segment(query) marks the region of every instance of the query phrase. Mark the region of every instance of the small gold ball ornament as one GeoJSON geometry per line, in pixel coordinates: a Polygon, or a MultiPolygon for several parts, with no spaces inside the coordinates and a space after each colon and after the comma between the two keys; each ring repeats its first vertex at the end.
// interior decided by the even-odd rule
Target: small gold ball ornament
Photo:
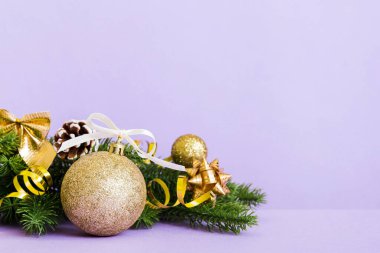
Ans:
{"type": "Polygon", "coordinates": [[[192,134],[186,134],[188,135],[183,135],[176,139],[172,146],[171,156],[174,162],[182,165],[188,168],[192,167],[193,163],[193,159],[202,160],[207,157],[207,148],[204,140],[197,136],[192,134]]]}
{"type": "MultiPolygon", "coordinates": [[[[63,180],[61,190],[61,199],[64,211],[67,216],[72,223],[87,233],[98,236],[108,236],[115,235],[127,229],[134,224],[141,214],[144,208],[146,201],[146,187],[144,177],[136,165],[126,157],[115,153],[102,151],[83,156],[73,164],[67,172],[63,180]]],[[[115,152],[115,146],[111,146],[112,152],[115,152]]],[[[120,152],[120,146],[118,152],[120,152]]]]}

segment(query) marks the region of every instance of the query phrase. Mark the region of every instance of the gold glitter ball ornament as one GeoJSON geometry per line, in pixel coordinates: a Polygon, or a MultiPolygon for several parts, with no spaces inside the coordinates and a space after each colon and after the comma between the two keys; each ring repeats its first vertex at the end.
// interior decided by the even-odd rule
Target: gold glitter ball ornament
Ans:
{"type": "Polygon", "coordinates": [[[207,157],[207,148],[204,140],[197,136],[192,134],[186,134],[188,135],[183,135],[176,139],[172,146],[171,156],[174,163],[180,164],[188,168],[192,167],[194,159],[198,160],[202,160],[207,157]]]}
{"type": "Polygon", "coordinates": [[[144,177],[136,165],[130,160],[124,156],[108,152],[102,151],[83,156],[73,164],[67,172],[63,180],[61,190],[61,199],[64,211],[71,222],[87,233],[98,236],[108,236],[115,235],[127,229],[134,224],[141,214],[144,208],[146,201],[146,187],[144,177]]]}

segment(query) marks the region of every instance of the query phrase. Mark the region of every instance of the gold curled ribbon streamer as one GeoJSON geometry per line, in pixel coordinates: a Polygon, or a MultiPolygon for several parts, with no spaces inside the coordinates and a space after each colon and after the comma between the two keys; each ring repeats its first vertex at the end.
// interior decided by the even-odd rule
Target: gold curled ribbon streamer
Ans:
{"type": "Polygon", "coordinates": [[[31,168],[21,171],[18,175],[13,178],[13,184],[16,190],[16,191],[11,193],[7,195],[2,199],[0,199],[0,206],[1,206],[5,198],[16,198],[23,199],[29,195],[29,193],[36,195],[43,195],[53,184],[52,178],[50,174],[46,169],[40,167],[38,168],[31,168]],[[23,186],[19,180],[21,176],[22,178],[23,186]]]}
{"type": "MultiPolygon", "coordinates": [[[[177,205],[181,204],[187,207],[187,208],[191,208],[197,206],[213,197],[211,191],[206,192],[197,198],[187,203],[184,200],[187,188],[187,184],[188,180],[186,176],[179,176],[177,180],[177,198],[176,202],[172,205],[168,205],[171,199],[169,187],[167,185],[162,179],[156,178],[150,181],[147,186],[148,190],[147,193],[151,201],[147,200],[147,204],[152,208],[158,209],[159,208],[163,208],[163,209],[177,206],[177,205]],[[157,183],[161,187],[164,192],[164,203],[160,202],[153,194],[152,187],[153,183],[157,183]]],[[[146,152],[150,153],[154,147],[157,147],[157,144],[151,142],[147,142],[147,150],[146,152]]],[[[141,145],[141,140],[135,140],[136,145],[141,145]]],[[[150,164],[150,159],[144,159],[144,163],[150,164]]],[[[165,159],[167,161],[171,160],[171,156],[165,159]]],[[[156,148],[152,155],[156,155],[156,148]]]]}
{"type": "Polygon", "coordinates": [[[187,186],[187,176],[179,176],[177,180],[177,200],[174,204],[169,206],[168,204],[170,200],[170,194],[169,189],[166,183],[162,180],[158,178],[154,179],[148,183],[148,196],[150,197],[150,201],[147,201],[147,204],[151,207],[156,209],[161,208],[167,208],[174,207],[180,204],[184,205],[185,207],[190,208],[197,206],[206,201],[212,198],[212,196],[210,191],[203,194],[199,197],[187,203],[184,200],[186,192],[187,186]],[[151,188],[154,181],[159,184],[163,190],[165,198],[164,203],[160,202],[154,195],[151,188]]]}
{"type": "Polygon", "coordinates": [[[53,161],[56,155],[56,153],[52,145],[45,139],[50,128],[50,115],[48,112],[44,112],[28,114],[19,119],[5,109],[0,109],[0,131],[4,134],[13,131],[20,137],[19,153],[29,168],[22,171],[16,176],[14,177],[13,182],[16,191],[9,194],[2,199],[0,199],[0,206],[2,205],[4,198],[18,198],[22,199],[29,195],[29,193],[36,195],[43,195],[53,184],[51,176],[47,170],[53,161]],[[23,176],[23,187],[19,182],[19,177],[23,176]]]}

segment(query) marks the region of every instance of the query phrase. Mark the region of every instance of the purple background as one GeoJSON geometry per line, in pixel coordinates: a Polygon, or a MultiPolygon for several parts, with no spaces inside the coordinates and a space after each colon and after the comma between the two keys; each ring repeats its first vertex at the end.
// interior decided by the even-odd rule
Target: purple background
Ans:
{"type": "Polygon", "coordinates": [[[17,227],[6,227],[0,226],[0,234],[2,242],[0,248],[5,252],[30,253],[38,249],[38,253],[51,253],[53,248],[55,252],[89,252],[93,253],[116,252],[179,252],[184,253],[207,252],[258,252],[263,253],[267,252],[296,253],[335,253],[339,252],[350,253],[378,253],[380,246],[380,232],[378,222],[380,215],[380,210],[272,210],[259,210],[260,226],[235,236],[230,234],[210,233],[200,230],[195,230],[185,226],[161,223],[157,224],[153,229],[128,230],[116,236],[99,238],[89,236],[80,231],[71,224],[62,225],[54,232],[40,238],[28,237],[17,227]]]}
{"type": "Polygon", "coordinates": [[[84,119],[92,112],[106,113],[122,128],[147,128],[155,134],[159,142],[159,155],[166,156],[174,139],[183,133],[195,133],[206,139],[210,152],[209,160],[218,156],[222,166],[239,182],[251,182],[268,192],[269,208],[379,208],[380,129],[379,108],[380,55],[379,16],[379,1],[293,1],[289,0],[267,1],[102,1],[3,1],[0,5],[0,105],[21,117],[25,113],[48,109],[52,114],[52,134],[64,120],[73,118],[84,119]]]}

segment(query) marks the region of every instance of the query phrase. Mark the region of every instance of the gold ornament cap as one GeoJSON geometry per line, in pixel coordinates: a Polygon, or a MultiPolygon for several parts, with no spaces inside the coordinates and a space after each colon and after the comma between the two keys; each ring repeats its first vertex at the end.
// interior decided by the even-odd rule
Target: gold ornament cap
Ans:
{"type": "Polygon", "coordinates": [[[117,141],[110,144],[109,150],[108,150],[109,152],[114,154],[123,155],[124,151],[125,145],[121,143],[122,138],[120,137],[118,137],[117,141]]]}

